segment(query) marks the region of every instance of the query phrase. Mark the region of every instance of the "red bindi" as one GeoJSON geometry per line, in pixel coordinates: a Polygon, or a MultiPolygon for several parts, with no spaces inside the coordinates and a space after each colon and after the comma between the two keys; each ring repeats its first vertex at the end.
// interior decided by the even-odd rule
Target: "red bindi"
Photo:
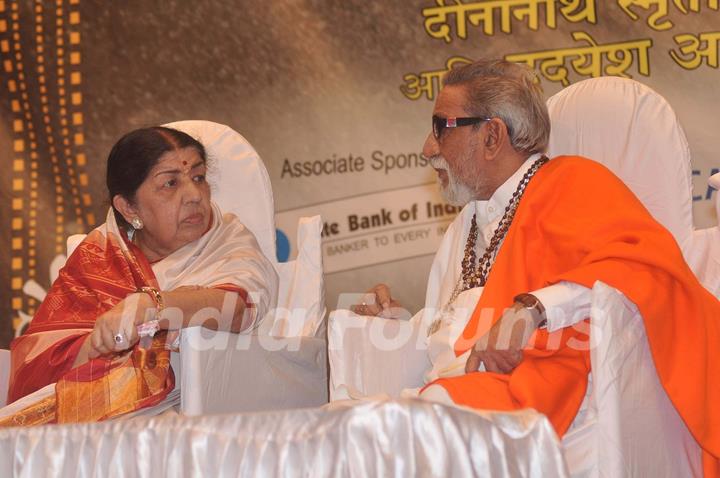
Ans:
{"type": "Polygon", "coordinates": [[[185,166],[188,164],[187,161],[184,160],[182,163],[184,167],[185,166]]]}

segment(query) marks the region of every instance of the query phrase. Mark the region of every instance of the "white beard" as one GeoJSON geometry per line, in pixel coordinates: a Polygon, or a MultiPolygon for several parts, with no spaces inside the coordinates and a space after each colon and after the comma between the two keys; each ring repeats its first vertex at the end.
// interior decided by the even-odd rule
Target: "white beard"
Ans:
{"type": "Polygon", "coordinates": [[[438,175],[438,181],[440,185],[442,197],[448,203],[452,205],[461,207],[475,199],[475,192],[467,185],[461,181],[452,173],[446,160],[442,156],[438,155],[430,158],[430,162],[433,168],[444,170],[448,177],[448,184],[444,187],[438,175]]]}

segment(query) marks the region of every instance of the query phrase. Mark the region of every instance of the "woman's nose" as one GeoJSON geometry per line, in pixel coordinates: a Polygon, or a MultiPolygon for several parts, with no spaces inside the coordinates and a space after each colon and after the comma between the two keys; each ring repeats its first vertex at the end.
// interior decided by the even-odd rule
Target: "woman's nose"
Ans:
{"type": "Polygon", "coordinates": [[[187,203],[198,202],[202,199],[202,184],[199,183],[191,179],[186,181],[183,189],[183,201],[187,203]]]}

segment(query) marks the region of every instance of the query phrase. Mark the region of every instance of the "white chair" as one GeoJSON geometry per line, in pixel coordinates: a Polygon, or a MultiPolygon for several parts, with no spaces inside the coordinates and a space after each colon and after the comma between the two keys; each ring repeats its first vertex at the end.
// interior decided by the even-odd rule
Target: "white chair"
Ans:
{"type": "MultiPolygon", "coordinates": [[[[572,476],[701,476],[701,451],[670,402],[657,377],[642,323],[636,308],[619,292],[598,281],[592,291],[592,365],[591,384],[581,411],[563,441],[565,457],[572,476]]],[[[687,258],[710,253],[709,239],[703,242],[694,238],[692,218],[691,176],[689,150],[685,136],[671,108],[660,95],[635,81],[617,78],[600,78],[583,81],[563,90],[548,101],[552,126],[549,157],[566,154],[587,156],[605,164],[626,182],[656,218],[672,232],[687,258]]],[[[415,339],[418,333],[410,323],[395,323],[381,318],[363,319],[344,311],[331,314],[328,332],[331,400],[356,396],[370,396],[382,393],[397,397],[402,389],[423,386],[423,373],[428,365],[427,352],[419,348],[415,339]],[[387,338],[398,332],[409,338],[393,350],[382,350],[372,344],[378,330],[384,330],[387,338]]],[[[720,277],[702,277],[705,286],[720,277]]],[[[713,253],[717,254],[719,245],[715,241],[713,253]]]]}
{"type": "MultiPolygon", "coordinates": [[[[694,230],[692,211],[692,174],[690,150],[685,134],[672,108],[663,97],[648,87],[636,81],[615,77],[605,77],[582,81],[563,90],[548,100],[552,129],[549,147],[550,157],[568,154],[581,155],[602,163],[620,177],[644,204],[655,218],[671,232],[680,246],[686,259],[702,284],[720,298],[720,232],[717,227],[700,230],[694,230]]],[[[709,180],[712,187],[720,188],[720,173],[709,180]]],[[[720,193],[716,199],[716,208],[720,218],[720,193]]]]}
{"type": "MultiPolygon", "coordinates": [[[[720,225],[715,227],[695,230],[692,237],[692,246],[686,254],[686,258],[688,263],[704,286],[717,297],[720,298],[720,225]]],[[[708,182],[710,186],[717,190],[715,203],[716,217],[720,218],[720,172],[710,178],[708,182]]]]}
{"type": "Polygon", "coordinates": [[[0,408],[6,404],[8,390],[9,386],[10,370],[10,350],[0,350],[0,408]]]}
{"type": "MultiPolygon", "coordinates": [[[[672,233],[691,266],[695,257],[715,258],[715,269],[695,261],[693,269],[703,285],[717,295],[718,291],[711,288],[720,281],[720,270],[717,266],[718,246],[707,239],[713,234],[694,230],[692,218],[692,191],[690,153],[685,134],[674,112],[665,99],[647,86],[629,79],[608,77],[582,81],[560,92],[547,101],[553,130],[549,147],[550,155],[575,154],[587,157],[606,165],[628,185],[658,221],[672,233]]],[[[618,322],[611,332],[616,356],[624,358],[613,367],[593,359],[593,381],[613,379],[615,386],[607,389],[595,384],[589,406],[594,417],[590,434],[603,452],[611,449],[611,456],[598,460],[595,466],[568,452],[570,471],[605,474],[611,476],[640,474],[650,476],[701,476],[700,449],[675,411],[658,381],[643,329],[625,322],[618,322]],[[625,337],[635,329],[642,333],[629,341],[617,341],[618,335],[625,337]]],[[[569,449],[581,442],[570,434],[564,440],[569,449]]]]}
{"type": "MultiPolygon", "coordinates": [[[[322,224],[319,216],[300,219],[297,234],[298,252],[296,260],[278,264],[276,255],[273,195],[268,174],[263,162],[247,140],[227,126],[205,121],[183,121],[166,125],[186,132],[197,139],[206,147],[210,164],[209,175],[214,200],[223,211],[232,212],[254,233],[262,250],[275,267],[279,277],[277,308],[253,335],[239,335],[222,332],[210,332],[197,327],[186,329],[181,333],[181,353],[171,357],[176,376],[175,400],[180,389],[181,412],[188,415],[284,409],[322,405],[327,402],[327,387],[324,288],[320,242],[322,224]]],[[[0,388],[7,387],[7,379],[2,376],[9,367],[9,357],[4,361],[7,351],[0,351],[0,388]]],[[[76,234],[68,239],[68,257],[85,236],[76,234]]]]}

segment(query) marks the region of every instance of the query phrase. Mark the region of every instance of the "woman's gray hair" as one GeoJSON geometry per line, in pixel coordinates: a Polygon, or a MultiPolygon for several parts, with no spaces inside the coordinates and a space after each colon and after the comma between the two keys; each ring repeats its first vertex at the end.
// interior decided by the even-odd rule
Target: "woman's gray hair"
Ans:
{"type": "Polygon", "coordinates": [[[503,120],[507,128],[512,146],[518,151],[532,154],[545,152],[548,144],[550,129],[550,122],[541,87],[534,72],[527,66],[500,60],[480,60],[473,63],[454,68],[447,73],[443,80],[443,85],[461,85],[467,88],[468,102],[464,109],[473,117],[497,117],[503,120]]]}

